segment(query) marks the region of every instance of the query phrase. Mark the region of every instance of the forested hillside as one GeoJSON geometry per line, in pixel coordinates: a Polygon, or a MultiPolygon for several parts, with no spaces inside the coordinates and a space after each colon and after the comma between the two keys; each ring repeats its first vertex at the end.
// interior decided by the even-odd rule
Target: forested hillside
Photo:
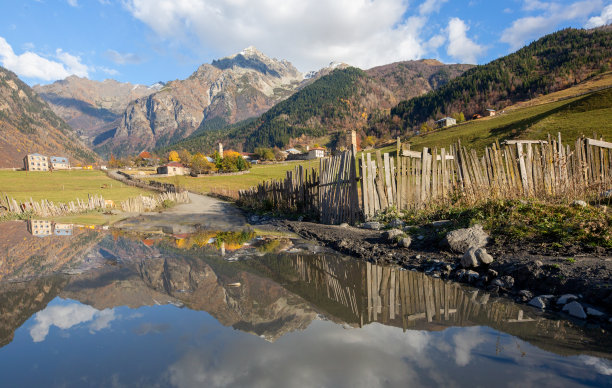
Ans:
{"type": "Polygon", "coordinates": [[[488,108],[501,109],[516,102],[529,99],[566,88],[607,70],[610,68],[612,56],[612,29],[608,27],[590,30],[567,29],[548,35],[513,53],[482,66],[475,67],[437,89],[422,96],[401,102],[391,112],[392,116],[400,117],[404,129],[418,128],[421,124],[460,112],[469,117],[488,108]]]}

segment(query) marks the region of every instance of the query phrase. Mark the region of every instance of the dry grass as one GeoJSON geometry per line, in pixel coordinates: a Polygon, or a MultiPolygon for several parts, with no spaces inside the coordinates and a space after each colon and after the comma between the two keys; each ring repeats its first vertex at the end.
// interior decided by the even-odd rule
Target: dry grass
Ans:
{"type": "Polygon", "coordinates": [[[77,199],[86,200],[89,194],[97,194],[116,202],[142,194],[149,194],[146,190],[125,185],[108,177],[102,171],[73,170],[69,171],[41,172],[9,171],[0,171],[0,194],[9,196],[18,201],[25,201],[31,198],[36,201],[46,199],[55,202],[69,202],[77,199]]]}
{"type": "Polygon", "coordinates": [[[190,191],[203,194],[207,194],[213,189],[220,189],[234,191],[245,189],[255,186],[264,181],[272,179],[281,179],[285,177],[287,171],[292,170],[298,165],[302,165],[306,168],[318,168],[319,164],[319,160],[312,160],[308,161],[300,161],[275,164],[254,165],[251,169],[249,173],[241,175],[211,176],[200,177],[196,178],[188,176],[183,176],[156,178],[154,180],[166,183],[177,184],[190,191]]]}

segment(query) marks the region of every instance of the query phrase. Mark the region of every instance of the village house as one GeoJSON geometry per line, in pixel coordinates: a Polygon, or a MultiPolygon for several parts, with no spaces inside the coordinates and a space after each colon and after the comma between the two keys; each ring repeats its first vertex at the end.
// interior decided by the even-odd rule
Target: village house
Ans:
{"type": "Polygon", "coordinates": [[[24,159],[25,169],[28,171],[49,171],[49,157],[36,153],[33,154],[28,154],[24,159]]]}
{"type": "Polygon", "coordinates": [[[437,127],[442,128],[448,127],[454,125],[456,125],[456,119],[449,117],[445,117],[441,119],[436,121],[435,124],[436,122],[437,127]]]}
{"type": "Polygon", "coordinates": [[[50,158],[51,166],[53,170],[65,170],[70,169],[70,164],[68,158],[64,157],[52,156],[50,158]]]}
{"type": "Polygon", "coordinates": [[[27,223],[27,230],[33,235],[37,237],[44,237],[52,235],[53,232],[52,227],[52,222],[45,220],[29,220],[27,223]]]}
{"type": "Polygon", "coordinates": [[[325,157],[325,149],[323,148],[318,147],[310,149],[309,148],[307,159],[314,159],[321,158],[325,157]]]}
{"type": "Polygon", "coordinates": [[[190,173],[190,169],[178,162],[173,161],[163,166],[157,167],[157,174],[163,174],[171,176],[178,175],[187,175],[190,173]]]}
{"type": "Polygon", "coordinates": [[[496,114],[496,110],[492,109],[486,109],[486,111],[484,113],[485,116],[495,116],[496,114]]]}

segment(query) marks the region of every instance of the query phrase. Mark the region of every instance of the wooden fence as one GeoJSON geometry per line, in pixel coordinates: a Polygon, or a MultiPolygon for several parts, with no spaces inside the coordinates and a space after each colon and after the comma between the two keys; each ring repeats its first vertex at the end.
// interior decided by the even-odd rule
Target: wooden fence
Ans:
{"type": "Polygon", "coordinates": [[[308,172],[301,165],[288,172],[285,180],[265,182],[254,188],[239,192],[239,200],[244,204],[306,214],[325,224],[354,223],[361,219],[369,219],[379,213],[392,209],[400,210],[417,209],[433,205],[444,205],[460,200],[468,204],[487,199],[506,199],[535,198],[564,201],[592,197],[612,188],[612,144],[596,138],[580,138],[571,144],[562,144],[561,134],[544,140],[509,140],[500,145],[496,142],[479,154],[473,149],[468,149],[459,142],[447,148],[424,148],[419,152],[410,150],[409,145],[402,145],[398,138],[395,157],[388,153],[363,153],[359,161],[355,162],[354,151],[348,151],[334,157],[321,159],[319,169],[308,172]],[[360,172],[358,179],[356,168],[358,163],[360,172]]]}
{"type": "Polygon", "coordinates": [[[396,160],[388,154],[381,155],[377,150],[375,160],[370,154],[362,155],[361,164],[362,209],[366,219],[392,207],[400,210],[421,208],[433,204],[446,204],[459,198],[469,203],[496,198],[504,199],[533,198],[563,200],[581,199],[598,194],[612,187],[612,143],[586,138],[578,138],[572,146],[563,144],[559,133],[556,138],[541,141],[525,140],[513,140],[487,147],[480,156],[475,150],[464,147],[459,142],[448,149],[426,148],[419,152],[413,151],[397,142],[396,160]]]}
{"type": "Polygon", "coordinates": [[[123,201],[116,206],[113,201],[104,199],[101,195],[88,195],[88,201],[77,199],[68,203],[55,203],[44,199],[40,201],[35,201],[31,198],[29,201],[19,202],[14,199],[7,196],[0,197],[0,209],[4,209],[5,213],[17,215],[24,214],[30,214],[43,217],[61,216],[71,214],[81,213],[95,210],[119,207],[124,211],[131,212],[141,212],[154,210],[162,206],[165,200],[169,200],[178,203],[185,203],[189,202],[188,192],[182,192],[178,193],[172,192],[168,192],[147,196],[139,196],[123,201]]]}
{"type": "Polygon", "coordinates": [[[295,212],[306,215],[312,218],[318,219],[320,206],[319,183],[319,176],[317,172],[314,168],[309,170],[300,165],[296,167],[293,171],[287,171],[285,179],[274,181],[266,181],[253,188],[239,192],[239,202],[243,205],[254,208],[274,209],[283,212],[295,212]]]}

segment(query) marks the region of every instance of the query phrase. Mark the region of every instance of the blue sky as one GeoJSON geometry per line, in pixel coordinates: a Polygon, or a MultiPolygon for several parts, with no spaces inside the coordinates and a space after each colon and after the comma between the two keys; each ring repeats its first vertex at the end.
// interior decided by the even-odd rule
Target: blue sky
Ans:
{"type": "Polygon", "coordinates": [[[47,83],[74,74],[97,80],[112,78],[122,81],[145,84],[186,78],[201,64],[235,53],[252,44],[269,56],[289,60],[302,72],[319,69],[333,60],[365,68],[401,60],[435,58],[447,63],[484,63],[509,53],[546,34],[567,27],[591,27],[612,23],[612,0],[545,1],[535,0],[516,0],[498,1],[476,0],[241,0],[216,1],[212,0],[4,0],[0,6],[0,64],[15,72],[28,84],[47,83]]]}

